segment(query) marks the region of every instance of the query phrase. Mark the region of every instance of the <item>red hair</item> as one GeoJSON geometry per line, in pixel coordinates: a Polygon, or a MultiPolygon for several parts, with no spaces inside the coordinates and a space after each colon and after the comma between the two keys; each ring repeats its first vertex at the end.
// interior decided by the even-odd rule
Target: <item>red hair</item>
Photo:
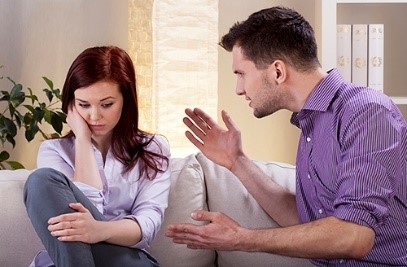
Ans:
{"type": "MultiPolygon", "coordinates": [[[[118,84],[123,97],[123,107],[120,120],[113,130],[112,147],[113,154],[125,167],[124,172],[130,171],[139,161],[140,165],[140,178],[145,173],[149,179],[154,179],[158,172],[164,172],[168,166],[169,159],[164,155],[160,144],[156,141],[155,136],[143,131],[138,128],[139,114],[136,87],[136,79],[135,72],[132,60],[124,50],[114,46],[100,46],[85,49],[73,62],[67,74],[62,93],[62,109],[66,114],[69,106],[73,103],[75,90],[82,87],[86,87],[103,80],[110,81],[118,84]],[[154,142],[160,149],[160,153],[147,150],[147,146],[154,142]]],[[[73,136],[72,131],[64,137],[73,136]]]]}

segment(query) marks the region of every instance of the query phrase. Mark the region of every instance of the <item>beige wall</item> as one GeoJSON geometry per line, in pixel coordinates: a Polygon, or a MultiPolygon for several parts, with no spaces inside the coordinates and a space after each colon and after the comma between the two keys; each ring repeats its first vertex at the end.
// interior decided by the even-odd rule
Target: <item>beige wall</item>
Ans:
{"type": "MultiPolygon", "coordinates": [[[[117,45],[127,49],[127,15],[128,5],[127,0],[63,0],[58,1],[52,0],[0,0],[0,64],[5,66],[0,72],[0,76],[11,76],[15,81],[39,91],[46,86],[41,77],[46,76],[55,82],[53,83],[61,88],[68,69],[74,58],[85,48],[91,46],[110,44],[117,45]]],[[[34,168],[37,149],[41,140],[31,142],[28,147],[23,137],[19,139],[13,158],[21,162],[28,168],[34,168]]],[[[9,90],[11,85],[7,82],[1,79],[0,88],[9,90]]]]}
{"type": "MultiPolygon", "coordinates": [[[[242,132],[243,146],[246,153],[252,158],[262,160],[270,160],[294,163],[295,159],[298,140],[299,130],[290,124],[291,113],[287,111],[280,111],[268,117],[260,119],[255,118],[252,114],[252,110],[248,105],[244,98],[235,94],[235,77],[231,70],[231,66],[232,62],[230,53],[226,52],[221,47],[219,50],[219,110],[224,109],[229,113],[242,132]]],[[[260,0],[251,1],[241,0],[220,0],[219,9],[219,33],[220,37],[227,33],[230,27],[237,21],[245,20],[250,14],[261,9],[277,5],[281,5],[294,8],[298,11],[312,24],[314,23],[314,13],[313,0],[290,0],[282,1],[260,0]]],[[[221,121],[221,117],[217,120],[221,121]]]]}
{"type": "MultiPolygon", "coordinates": [[[[109,44],[117,45],[127,49],[127,21],[128,4],[127,0],[65,0],[61,1],[49,0],[0,0],[0,64],[6,67],[0,71],[0,76],[11,76],[14,80],[30,87],[35,90],[41,90],[45,85],[41,79],[44,75],[51,79],[58,87],[62,86],[66,73],[74,57],[85,48],[91,46],[109,44]]],[[[257,119],[252,116],[252,112],[244,99],[235,95],[235,78],[231,70],[231,55],[219,48],[219,110],[224,109],[228,111],[242,132],[243,144],[246,153],[253,158],[263,160],[273,160],[294,163],[299,131],[289,123],[290,113],[286,111],[281,111],[267,118],[257,119]]],[[[251,13],[260,9],[280,4],[295,8],[299,11],[312,23],[314,15],[313,0],[296,0],[276,1],[256,0],[252,1],[242,0],[219,0],[219,35],[222,36],[234,22],[246,19],[251,13]]],[[[33,141],[29,146],[21,137],[13,157],[30,168],[34,168],[36,153],[41,140],[33,141]]],[[[0,89],[8,89],[9,84],[3,80],[0,83],[0,89]]]]}

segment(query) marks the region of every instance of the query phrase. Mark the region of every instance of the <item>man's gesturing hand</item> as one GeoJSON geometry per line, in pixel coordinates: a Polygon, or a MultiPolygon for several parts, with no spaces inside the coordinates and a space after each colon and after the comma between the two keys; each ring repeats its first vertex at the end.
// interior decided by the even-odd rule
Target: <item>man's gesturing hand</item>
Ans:
{"type": "Polygon", "coordinates": [[[229,217],[222,213],[216,212],[200,211],[196,211],[191,214],[192,218],[197,221],[205,221],[209,223],[202,225],[197,225],[186,223],[175,224],[169,225],[165,236],[172,238],[174,243],[182,244],[186,244],[188,248],[195,249],[208,249],[230,251],[241,250],[239,233],[244,229],[237,223],[229,217]]]}
{"type": "Polygon", "coordinates": [[[238,157],[244,155],[242,150],[240,130],[236,127],[229,115],[224,111],[222,111],[222,118],[227,128],[226,130],[220,127],[212,118],[199,108],[192,109],[186,109],[185,112],[188,117],[184,117],[183,121],[190,130],[186,132],[186,136],[197,148],[201,150],[204,155],[214,162],[231,170],[238,157]]]}

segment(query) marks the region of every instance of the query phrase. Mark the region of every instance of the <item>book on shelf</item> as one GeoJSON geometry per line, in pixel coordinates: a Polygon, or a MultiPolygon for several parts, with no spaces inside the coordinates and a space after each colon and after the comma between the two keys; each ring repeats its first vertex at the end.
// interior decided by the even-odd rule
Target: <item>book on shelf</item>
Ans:
{"type": "Polygon", "coordinates": [[[369,37],[368,44],[369,42],[368,51],[368,86],[381,92],[383,92],[383,75],[384,60],[383,62],[384,54],[384,24],[368,24],[369,32],[369,37]]]}
{"type": "Polygon", "coordinates": [[[352,82],[364,86],[368,86],[368,24],[353,24],[352,27],[352,82]]]}
{"type": "Polygon", "coordinates": [[[337,24],[337,68],[345,80],[383,92],[384,60],[384,24],[337,24]]]}
{"type": "Polygon", "coordinates": [[[352,42],[351,41],[351,24],[338,24],[337,27],[337,68],[342,77],[347,81],[350,82],[352,81],[351,76],[351,47],[352,42]]]}

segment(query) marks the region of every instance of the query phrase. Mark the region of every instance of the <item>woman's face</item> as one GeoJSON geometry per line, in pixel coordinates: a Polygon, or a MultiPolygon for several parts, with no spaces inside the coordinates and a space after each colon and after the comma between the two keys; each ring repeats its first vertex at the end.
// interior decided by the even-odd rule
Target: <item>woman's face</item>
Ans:
{"type": "Polygon", "coordinates": [[[89,86],[79,88],[74,92],[75,100],[75,106],[78,112],[88,125],[92,133],[92,138],[95,139],[111,136],[114,128],[120,119],[123,106],[123,97],[118,84],[110,81],[99,81],[89,86]]]}

